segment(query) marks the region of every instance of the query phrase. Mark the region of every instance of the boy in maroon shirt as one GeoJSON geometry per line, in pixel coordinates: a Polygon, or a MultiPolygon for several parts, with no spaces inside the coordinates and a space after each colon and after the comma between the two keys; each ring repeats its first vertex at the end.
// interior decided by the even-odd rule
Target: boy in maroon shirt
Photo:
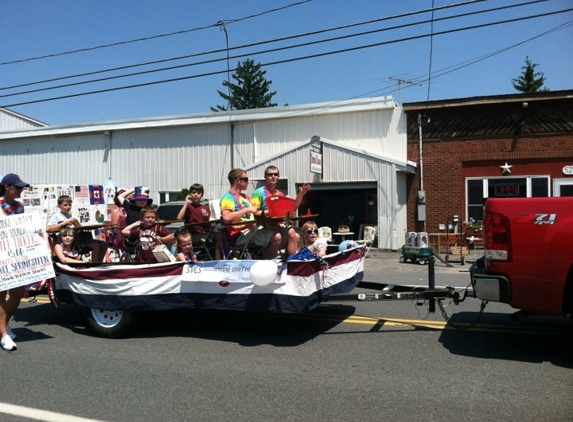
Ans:
{"type": "Polygon", "coordinates": [[[152,206],[146,206],[141,209],[140,216],[140,220],[125,227],[122,232],[129,240],[137,242],[137,261],[143,263],[153,263],[157,261],[153,253],[155,246],[159,244],[173,241],[174,235],[171,233],[162,225],[157,224],[157,212],[152,206]]]}
{"type": "MultiPolygon", "coordinates": [[[[195,183],[189,189],[189,194],[185,197],[185,202],[177,216],[177,220],[184,220],[185,224],[194,223],[209,222],[211,213],[208,205],[202,205],[200,202],[204,194],[204,189],[201,184],[195,183]]],[[[192,239],[193,243],[197,244],[201,243],[201,239],[206,237],[211,228],[211,224],[195,224],[187,226],[188,231],[192,234],[192,239]]]]}

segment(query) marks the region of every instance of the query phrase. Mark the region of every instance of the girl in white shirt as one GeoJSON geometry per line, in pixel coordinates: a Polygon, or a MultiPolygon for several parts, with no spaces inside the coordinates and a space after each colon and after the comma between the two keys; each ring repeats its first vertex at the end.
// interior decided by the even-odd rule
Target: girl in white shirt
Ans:
{"type": "Polygon", "coordinates": [[[318,228],[316,223],[312,221],[308,221],[301,226],[300,237],[300,248],[306,247],[313,253],[319,256],[323,256],[326,254],[327,246],[327,239],[318,237],[318,228]]]}

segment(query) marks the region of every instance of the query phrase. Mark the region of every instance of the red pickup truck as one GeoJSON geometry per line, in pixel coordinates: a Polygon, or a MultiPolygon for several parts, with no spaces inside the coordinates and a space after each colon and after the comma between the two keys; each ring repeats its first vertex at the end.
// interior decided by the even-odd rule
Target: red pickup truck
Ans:
{"type": "Polygon", "coordinates": [[[491,198],[487,200],[484,211],[483,232],[485,255],[470,268],[470,272],[475,296],[481,299],[505,303],[522,310],[514,315],[518,318],[528,314],[573,315],[573,197],[545,197],[543,198],[491,198]]]}

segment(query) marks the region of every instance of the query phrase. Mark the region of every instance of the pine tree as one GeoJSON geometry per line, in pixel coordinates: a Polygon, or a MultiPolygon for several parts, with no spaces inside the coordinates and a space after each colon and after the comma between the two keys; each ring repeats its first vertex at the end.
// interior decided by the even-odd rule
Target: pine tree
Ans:
{"type": "Polygon", "coordinates": [[[521,68],[523,71],[521,75],[517,78],[513,78],[512,81],[513,87],[518,91],[525,93],[534,93],[544,91],[548,91],[547,87],[542,89],[545,79],[543,72],[535,72],[535,68],[539,65],[531,62],[527,55],[525,61],[526,65],[521,68]]]}
{"type": "MultiPolygon", "coordinates": [[[[265,78],[266,71],[260,71],[261,63],[255,64],[253,60],[247,59],[243,63],[239,62],[235,71],[232,76],[236,83],[224,81],[223,86],[229,89],[229,95],[219,90],[217,91],[220,96],[229,103],[230,109],[238,110],[271,107],[277,107],[276,103],[270,102],[277,91],[269,92],[269,88],[272,82],[265,78]]],[[[211,107],[211,111],[227,111],[229,107],[218,105],[215,107],[211,107]]]]}

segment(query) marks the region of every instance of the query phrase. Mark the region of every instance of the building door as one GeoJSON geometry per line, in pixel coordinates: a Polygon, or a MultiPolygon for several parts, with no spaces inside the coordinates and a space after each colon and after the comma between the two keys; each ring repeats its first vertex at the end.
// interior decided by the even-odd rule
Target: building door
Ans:
{"type": "Polygon", "coordinates": [[[317,214],[316,223],[320,226],[329,226],[334,232],[340,224],[348,225],[353,234],[348,237],[356,239],[359,235],[360,227],[366,223],[378,226],[377,196],[376,185],[371,183],[325,183],[314,185],[305,197],[299,210],[299,214],[305,214],[308,210],[312,214],[317,214]]]}
{"type": "Polygon", "coordinates": [[[561,196],[566,197],[573,197],[573,179],[554,179],[554,196],[559,197],[561,196]]]}

